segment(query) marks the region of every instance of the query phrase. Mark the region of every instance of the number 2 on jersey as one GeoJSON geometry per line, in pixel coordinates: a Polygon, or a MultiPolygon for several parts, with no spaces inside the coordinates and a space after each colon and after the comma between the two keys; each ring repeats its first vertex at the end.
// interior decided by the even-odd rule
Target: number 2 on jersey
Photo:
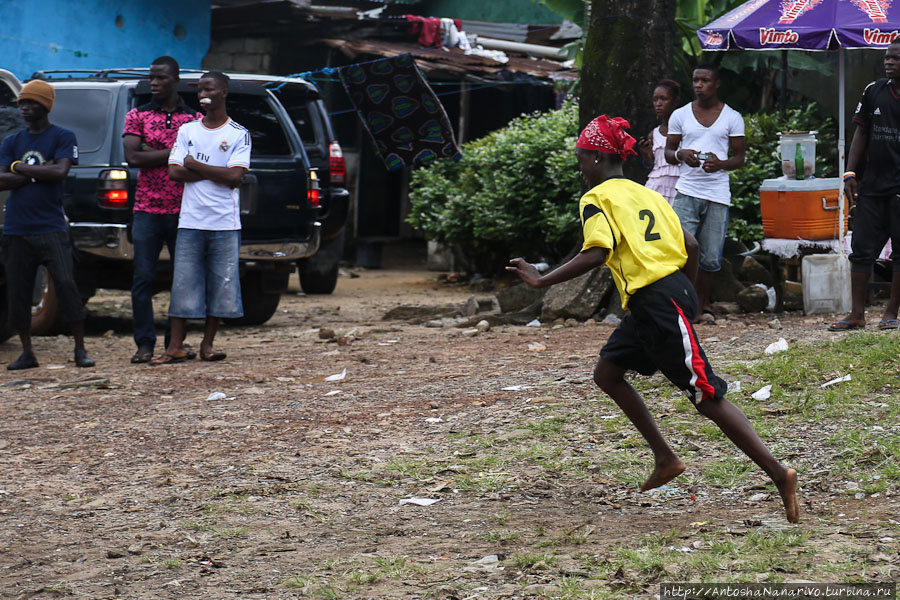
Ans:
{"type": "Polygon", "coordinates": [[[647,217],[648,222],[645,234],[645,240],[649,242],[653,241],[657,241],[661,239],[660,233],[652,232],[655,225],[655,215],[648,209],[644,209],[639,212],[639,217],[642,222],[647,217]]]}

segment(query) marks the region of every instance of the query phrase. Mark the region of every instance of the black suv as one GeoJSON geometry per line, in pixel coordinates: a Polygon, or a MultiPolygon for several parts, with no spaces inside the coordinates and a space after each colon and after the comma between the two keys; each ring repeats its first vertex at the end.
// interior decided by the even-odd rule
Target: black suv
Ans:
{"type": "MultiPolygon", "coordinates": [[[[298,268],[303,289],[309,293],[330,293],[335,287],[343,245],[349,193],[343,187],[345,171],[340,147],[334,139],[330,121],[315,86],[303,80],[230,73],[232,80],[227,103],[228,114],[252,133],[251,168],[241,188],[242,247],[241,252],[241,280],[245,316],[230,322],[238,324],[262,324],[274,314],[293,268],[298,268]]],[[[126,112],[150,100],[146,69],[122,69],[84,72],[38,72],[33,76],[52,83],[57,94],[50,122],[75,131],[79,147],[79,164],[71,169],[67,182],[64,203],[76,252],[76,278],[85,301],[99,288],[130,289],[132,277],[132,250],[129,227],[137,173],[125,163],[121,135],[126,112]]],[[[50,329],[56,318],[56,301],[44,271],[36,284],[32,331],[39,334],[50,329]]],[[[192,108],[198,109],[196,87],[201,71],[182,71],[178,91],[192,108]]],[[[171,271],[164,248],[157,288],[162,291],[170,285],[171,271]]],[[[0,130],[0,138],[11,132],[0,130]]]]}

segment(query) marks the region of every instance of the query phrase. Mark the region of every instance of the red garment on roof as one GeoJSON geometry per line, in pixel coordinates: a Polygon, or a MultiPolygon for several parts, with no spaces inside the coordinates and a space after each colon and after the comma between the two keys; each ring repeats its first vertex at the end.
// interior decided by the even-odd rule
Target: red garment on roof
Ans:
{"type": "Polygon", "coordinates": [[[443,48],[441,37],[441,19],[433,17],[427,18],[413,15],[404,15],[410,24],[408,31],[410,35],[418,36],[417,39],[418,43],[426,47],[432,47],[443,48]]]}

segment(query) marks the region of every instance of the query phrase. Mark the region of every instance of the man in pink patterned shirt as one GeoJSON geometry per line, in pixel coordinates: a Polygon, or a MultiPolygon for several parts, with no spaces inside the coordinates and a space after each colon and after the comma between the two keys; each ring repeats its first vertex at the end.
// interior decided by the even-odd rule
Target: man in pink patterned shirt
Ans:
{"type": "MultiPolygon", "coordinates": [[[[163,56],[154,60],[149,70],[151,101],[128,112],[125,118],[123,141],[126,161],[130,167],[140,169],[137,180],[132,229],[134,252],[134,270],[132,296],[134,339],[138,349],[131,359],[131,363],[145,363],[150,361],[153,355],[156,338],[152,301],[154,283],[159,256],[164,243],[173,261],[183,188],[183,184],[170,179],[168,175],[168,158],[180,126],[202,116],[187,106],[177,92],[179,65],[173,57],[163,56]]],[[[165,347],[169,345],[169,329],[167,325],[165,347]]]]}

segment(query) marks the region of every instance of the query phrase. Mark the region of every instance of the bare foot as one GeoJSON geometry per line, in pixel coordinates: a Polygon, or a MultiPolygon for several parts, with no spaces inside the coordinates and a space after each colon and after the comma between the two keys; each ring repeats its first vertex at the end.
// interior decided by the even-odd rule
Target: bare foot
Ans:
{"type": "Polygon", "coordinates": [[[799,522],[799,503],[796,490],[798,479],[797,472],[793,469],[787,468],[784,481],[780,484],[776,484],[783,502],[788,522],[793,523],[799,522]]]}
{"type": "Polygon", "coordinates": [[[686,469],[686,464],[676,458],[673,462],[657,465],[649,477],[640,488],[641,492],[657,488],[665,484],[679,475],[686,469]]]}

